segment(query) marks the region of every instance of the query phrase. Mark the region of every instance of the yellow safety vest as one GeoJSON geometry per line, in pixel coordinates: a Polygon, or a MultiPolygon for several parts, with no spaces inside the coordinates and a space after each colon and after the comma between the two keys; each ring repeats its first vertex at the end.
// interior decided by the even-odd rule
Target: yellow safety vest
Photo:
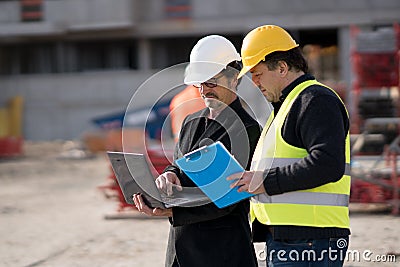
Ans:
{"type": "MultiPolygon", "coordinates": [[[[349,228],[349,214],[348,207],[350,191],[350,142],[349,133],[347,133],[345,146],[346,150],[346,169],[344,174],[340,180],[336,182],[323,185],[312,189],[295,191],[272,196],[265,194],[261,194],[256,196],[251,199],[251,205],[250,216],[252,222],[256,217],[259,222],[268,225],[288,225],[322,227],[328,227],[349,228]]],[[[262,133],[253,156],[251,170],[266,170],[270,168],[289,165],[294,163],[302,159],[308,155],[307,151],[303,148],[294,147],[286,142],[281,135],[281,131],[286,117],[291,108],[294,101],[303,90],[312,85],[319,85],[326,87],[315,80],[309,80],[298,85],[291,91],[283,103],[276,117],[273,119],[273,111],[267,122],[262,133]]]]}

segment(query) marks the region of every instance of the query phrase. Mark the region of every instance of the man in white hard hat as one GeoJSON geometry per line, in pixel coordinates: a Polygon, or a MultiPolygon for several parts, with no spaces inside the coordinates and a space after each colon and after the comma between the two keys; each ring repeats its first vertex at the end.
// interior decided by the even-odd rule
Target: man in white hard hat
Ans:
{"type": "MultiPolygon", "coordinates": [[[[202,38],[193,48],[190,57],[190,63],[186,70],[184,82],[189,85],[197,86],[207,108],[185,117],[180,133],[175,153],[175,159],[202,146],[217,141],[221,141],[243,166],[249,167],[251,158],[260,134],[260,126],[243,108],[236,93],[238,82],[237,76],[241,67],[240,62],[240,57],[232,43],[222,36],[213,35],[202,38]]],[[[139,211],[152,216],[168,216],[171,224],[167,251],[166,266],[194,267],[215,266],[258,266],[253,245],[251,241],[251,233],[248,219],[249,203],[248,199],[222,209],[217,208],[214,203],[193,207],[175,207],[168,209],[151,209],[145,205],[140,195],[134,195],[134,201],[139,211]]],[[[172,194],[172,184],[184,187],[195,187],[194,183],[176,166],[170,164],[156,180],[158,187],[172,194]]]]}

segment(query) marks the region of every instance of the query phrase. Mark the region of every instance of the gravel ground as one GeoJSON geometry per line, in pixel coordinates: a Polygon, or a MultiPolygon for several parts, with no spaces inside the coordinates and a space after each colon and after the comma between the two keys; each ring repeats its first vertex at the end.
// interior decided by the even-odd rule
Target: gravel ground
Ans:
{"type": "MultiPolygon", "coordinates": [[[[87,157],[71,149],[73,142],[52,142],[26,143],[24,156],[17,158],[0,160],[0,266],[40,267],[101,266],[134,266],[146,267],[163,266],[169,224],[166,219],[149,219],[132,212],[124,219],[105,219],[106,216],[116,215],[118,204],[114,199],[108,199],[97,187],[106,183],[110,171],[108,163],[104,154],[87,157]]],[[[396,263],[369,262],[362,258],[362,252],[373,261],[378,256],[385,256],[400,253],[400,218],[386,213],[377,214],[371,213],[351,214],[352,235],[350,241],[350,249],[360,253],[360,260],[348,260],[344,266],[400,266],[399,255],[396,263]]],[[[258,243],[257,250],[263,250],[258,243]]]]}

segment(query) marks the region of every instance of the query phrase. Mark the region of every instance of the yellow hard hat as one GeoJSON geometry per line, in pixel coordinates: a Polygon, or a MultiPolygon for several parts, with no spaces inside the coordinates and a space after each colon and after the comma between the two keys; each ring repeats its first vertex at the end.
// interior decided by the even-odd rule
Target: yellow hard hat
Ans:
{"type": "Polygon", "coordinates": [[[286,51],[299,46],[293,39],[289,34],[289,33],[280,27],[275,25],[265,25],[256,28],[249,32],[244,38],[241,50],[241,55],[242,59],[243,67],[238,76],[239,79],[242,76],[261,61],[264,60],[267,55],[273,52],[280,51],[286,51]]]}

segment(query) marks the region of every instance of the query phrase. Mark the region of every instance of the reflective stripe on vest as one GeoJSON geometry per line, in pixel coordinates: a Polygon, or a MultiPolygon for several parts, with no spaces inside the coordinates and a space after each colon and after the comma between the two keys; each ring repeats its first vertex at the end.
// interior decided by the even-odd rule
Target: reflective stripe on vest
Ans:
{"type": "Polygon", "coordinates": [[[264,194],[264,198],[259,203],[277,203],[284,204],[282,203],[291,204],[301,204],[310,205],[333,206],[342,206],[347,207],[349,203],[349,195],[345,194],[339,194],[316,192],[309,192],[298,191],[294,192],[291,192],[279,195],[269,196],[264,194]]]}
{"type": "MultiPolygon", "coordinates": [[[[259,161],[260,165],[270,165],[270,168],[278,167],[279,166],[290,165],[295,163],[299,161],[299,158],[264,158],[259,161]]],[[[344,175],[346,175],[350,176],[351,170],[351,168],[350,163],[345,163],[345,168],[344,175]]],[[[252,164],[256,164],[255,160],[254,162],[253,160],[252,164]]]]}
{"type": "MultiPolygon", "coordinates": [[[[329,183],[312,189],[290,192],[278,195],[270,196],[266,194],[261,194],[252,198],[250,215],[252,221],[255,218],[263,224],[272,225],[295,225],[319,227],[332,227],[349,228],[348,208],[350,191],[350,142],[349,134],[346,135],[346,160],[345,171],[341,179],[334,183],[329,183]]],[[[271,115],[262,133],[253,156],[252,170],[267,170],[275,167],[291,165],[302,160],[309,155],[304,148],[295,147],[285,142],[281,135],[281,131],[286,117],[294,101],[301,92],[309,86],[318,84],[326,88],[332,90],[314,80],[310,80],[302,83],[295,87],[288,95],[275,118],[271,115]]]]}

